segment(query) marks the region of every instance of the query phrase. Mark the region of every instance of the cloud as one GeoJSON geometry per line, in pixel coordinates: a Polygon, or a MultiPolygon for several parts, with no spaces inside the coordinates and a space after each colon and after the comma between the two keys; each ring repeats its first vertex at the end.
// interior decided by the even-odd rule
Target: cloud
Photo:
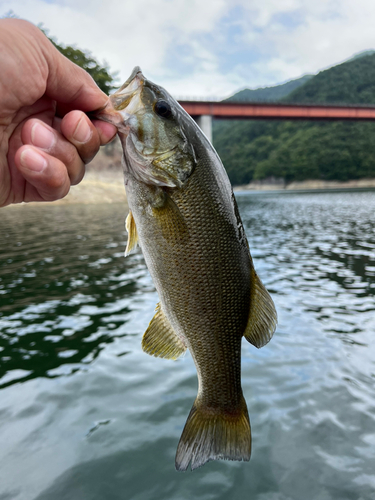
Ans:
{"type": "Polygon", "coordinates": [[[37,24],[41,22],[58,41],[91,50],[94,56],[101,61],[107,61],[112,71],[120,71],[120,80],[126,80],[134,65],[140,65],[147,76],[179,96],[226,96],[240,88],[270,85],[322,69],[343,60],[360,51],[375,47],[375,2],[371,0],[286,0],[201,0],[88,0],[20,0],[0,1],[0,15],[12,9],[16,14],[37,24]]]}
{"type": "MultiPolygon", "coordinates": [[[[283,11],[275,8],[272,16],[268,15],[268,23],[259,39],[254,40],[254,33],[251,29],[253,24],[248,25],[248,34],[243,37],[242,42],[247,46],[249,51],[259,51],[262,55],[261,62],[253,65],[259,83],[263,81],[281,81],[299,76],[306,73],[314,73],[344,60],[357,53],[375,46],[375,33],[373,27],[375,16],[375,3],[370,0],[358,0],[355,4],[350,0],[339,0],[306,2],[302,0],[295,0],[293,10],[283,11]]],[[[266,15],[259,12],[259,18],[264,19],[266,15]]],[[[267,8],[263,1],[261,9],[267,8]]]]}

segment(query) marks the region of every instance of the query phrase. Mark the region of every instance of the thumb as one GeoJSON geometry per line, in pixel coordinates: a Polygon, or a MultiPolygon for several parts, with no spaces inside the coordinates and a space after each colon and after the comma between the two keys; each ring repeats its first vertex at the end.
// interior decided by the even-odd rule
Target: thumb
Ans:
{"type": "Polygon", "coordinates": [[[99,109],[105,106],[108,100],[108,96],[100,90],[91,76],[84,70],[75,64],[59,52],[49,40],[43,34],[44,40],[44,55],[48,65],[48,74],[46,90],[46,95],[57,102],[60,108],[64,109],[64,114],[70,110],[77,109],[84,111],[91,111],[99,109]]]}

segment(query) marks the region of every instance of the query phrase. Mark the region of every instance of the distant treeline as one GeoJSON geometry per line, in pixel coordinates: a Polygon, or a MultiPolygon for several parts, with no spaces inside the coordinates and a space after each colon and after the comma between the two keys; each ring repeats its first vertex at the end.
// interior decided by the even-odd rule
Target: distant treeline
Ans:
{"type": "MultiPolygon", "coordinates": [[[[214,144],[227,170],[233,184],[245,184],[255,180],[271,177],[283,177],[286,182],[311,179],[334,180],[343,181],[367,177],[375,177],[375,122],[348,122],[272,121],[218,121],[214,123],[214,144]]],[[[302,84],[286,96],[280,98],[278,102],[301,103],[354,104],[375,104],[375,54],[359,57],[324,71],[313,77],[303,81],[297,81],[302,84]]],[[[273,88],[279,93],[278,86],[273,88]]],[[[266,100],[272,100],[272,95],[266,100]]]]}

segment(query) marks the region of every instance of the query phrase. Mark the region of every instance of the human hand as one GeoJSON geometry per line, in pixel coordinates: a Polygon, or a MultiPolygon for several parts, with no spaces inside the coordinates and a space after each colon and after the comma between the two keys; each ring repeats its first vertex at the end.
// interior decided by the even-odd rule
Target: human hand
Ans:
{"type": "Polygon", "coordinates": [[[62,198],[69,192],[70,186],[79,183],[84,176],[85,166],[95,155],[101,146],[111,141],[117,131],[113,125],[98,120],[91,122],[84,113],[102,108],[107,104],[108,98],[96,85],[92,78],[82,69],[63,56],[40,30],[29,22],[16,19],[0,19],[0,207],[13,203],[36,201],[51,201],[62,198]]]}

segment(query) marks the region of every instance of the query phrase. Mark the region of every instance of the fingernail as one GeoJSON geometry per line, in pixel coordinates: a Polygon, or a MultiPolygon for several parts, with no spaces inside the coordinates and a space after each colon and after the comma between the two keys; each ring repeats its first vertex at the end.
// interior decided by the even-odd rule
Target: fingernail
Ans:
{"type": "Polygon", "coordinates": [[[32,144],[43,149],[49,149],[53,147],[56,141],[56,137],[54,133],[46,127],[39,123],[33,125],[31,132],[31,138],[32,144]]]}
{"type": "Polygon", "coordinates": [[[85,143],[90,139],[92,135],[92,131],[85,118],[82,117],[79,122],[73,135],[73,137],[76,141],[81,143],[85,143]]]}
{"type": "Polygon", "coordinates": [[[45,158],[39,153],[32,149],[25,149],[20,156],[20,161],[22,166],[32,171],[36,172],[40,172],[47,166],[47,162],[45,158]]]}

